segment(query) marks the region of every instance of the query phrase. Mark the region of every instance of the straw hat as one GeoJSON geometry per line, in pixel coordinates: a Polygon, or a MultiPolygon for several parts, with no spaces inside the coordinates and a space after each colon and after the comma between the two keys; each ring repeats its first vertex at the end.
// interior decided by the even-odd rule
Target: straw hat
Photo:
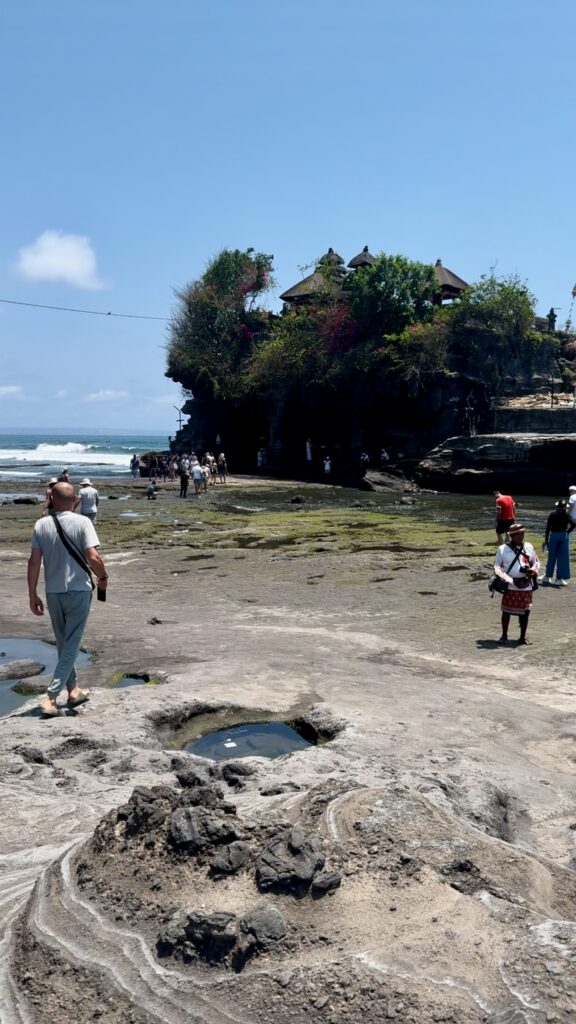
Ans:
{"type": "Polygon", "coordinates": [[[91,485],[91,482],[89,478],[83,478],[81,482],[81,486],[87,485],[91,485]]]}
{"type": "Polygon", "coordinates": [[[525,526],[519,523],[514,523],[508,528],[508,532],[512,537],[512,535],[521,533],[525,532],[525,526]]]}

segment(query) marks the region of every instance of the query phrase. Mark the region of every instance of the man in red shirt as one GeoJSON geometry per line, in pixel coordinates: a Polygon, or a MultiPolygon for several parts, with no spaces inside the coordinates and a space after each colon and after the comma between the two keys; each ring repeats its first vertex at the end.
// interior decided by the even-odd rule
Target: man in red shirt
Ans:
{"type": "Polygon", "coordinates": [[[493,491],[496,502],[496,510],[497,514],[496,525],[496,531],[500,545],[506,542],[506,537],[509,527],[515,522],[516,516],[516,511],[514,499],[510,496],[501,494],[499,491],[493,491]]]}

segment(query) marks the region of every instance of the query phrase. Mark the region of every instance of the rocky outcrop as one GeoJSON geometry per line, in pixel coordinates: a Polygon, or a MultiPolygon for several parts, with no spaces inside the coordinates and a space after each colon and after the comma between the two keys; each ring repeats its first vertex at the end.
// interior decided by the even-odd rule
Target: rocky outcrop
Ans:
{"type": "Polygon", "coordinates": [[[498,434],[452,437],[431,451],[418,465],[416,476],[422,486],[442,490],[477,492],[504,488],[508,491],[548,494],[565,493],[573,480],[576,457],[576,434],[541,435],[528,433],[524,434],[498,434]]]}
{"type": "Polygon", "coordinates": [[[44,671],[45,666],[38,662],[31,660],[24,659],[20,660],[14,660],[0,665],[0,681],[15,679],[21,679],[36,676],[40,674],[44,671]]]}

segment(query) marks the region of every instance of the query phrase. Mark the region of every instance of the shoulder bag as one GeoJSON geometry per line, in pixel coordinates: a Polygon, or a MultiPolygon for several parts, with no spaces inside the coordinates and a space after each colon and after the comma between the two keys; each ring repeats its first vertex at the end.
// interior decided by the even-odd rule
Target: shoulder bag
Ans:
{"type": "MultiPolygon", "coordinates": [[[[495,593],[506,593],[508,590],[508,583],[495,573],[488,586],[490,592],[493,598],[495,593]]],[[[508,574],[510,571],[522,553],[524,549],[517,553],[514,559],[508,569],[508,574]]]]}

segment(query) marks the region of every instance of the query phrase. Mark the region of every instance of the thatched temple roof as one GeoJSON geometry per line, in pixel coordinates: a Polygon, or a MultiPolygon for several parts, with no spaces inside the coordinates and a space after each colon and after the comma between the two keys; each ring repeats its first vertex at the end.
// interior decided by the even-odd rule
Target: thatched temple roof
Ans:
{"type": "Polygon", "coordinates": [[[445,299],[458,297],[462,291],[469,287],[467,283],[447,268],[443,267],[441,259],[437,259],[435,266],[435,274],[441,289],[441,298],[445,299]]]}
{"type": "Polygon", "coordinates": [[[327,252],[318,261],[318,269],[280,295],[281,300],[290,303],[303,303],[322,294],[336,295],[340,293],[341,284],[346,272],[343,259],[330,247],[327,252]]]}
{"type": "MultiPolygon", "coordinates": [[[[318,260],[315,271],[279,295],[281,300],[290,304],[306,303],[318,298],[323,294],[333,296],[341,295],[341,286],[346,273],[343,258],[330,247],[327,252],[318,260]]],[[[441,291],[435,301],[441,302],[445,300],[457,298],[469,284],[444,266],[439,258],[434,267],[436,277],[441,291]]],[[[353,270],[359,267],[372,265],[377,261],[365,245],[362,252],[350,260],[347,266],[353,270]]]]}
{"type": "Polygon", "coordinates": [[[365,245],[361,253],[352,258],[347,265],[350,269],[355,269],[362,266],[368,266],[373,265],[376,261],[375,257],[369,252],[367,244],[365,245]]]}

